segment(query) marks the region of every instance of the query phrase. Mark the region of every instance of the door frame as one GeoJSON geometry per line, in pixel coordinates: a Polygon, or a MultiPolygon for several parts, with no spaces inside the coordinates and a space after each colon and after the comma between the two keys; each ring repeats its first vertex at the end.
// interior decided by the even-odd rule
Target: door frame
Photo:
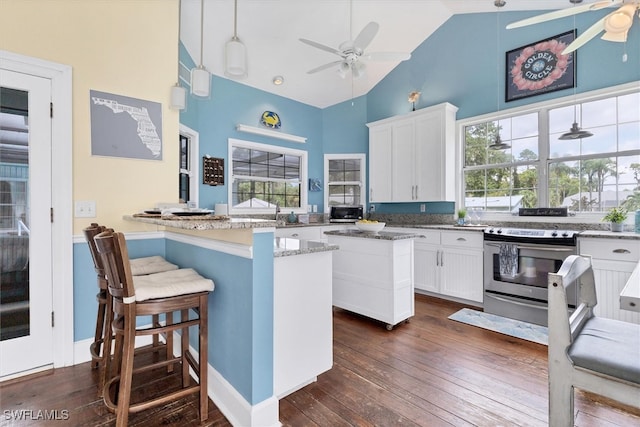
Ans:
{"type": "Polygon", "coordinates": [[[57,63],[0,50],[0,68],[15,72],[51,79],[51,95],[54,108],[51,124],[52,148],[51,163],[52,206],[54,215],[52,226],[52,308],[55,314],[55,320],[53,330],[53,368],[73,365],[74,361],[73,356],[73,254],[72,181],[72,103],[72,66],[57,63]]]}

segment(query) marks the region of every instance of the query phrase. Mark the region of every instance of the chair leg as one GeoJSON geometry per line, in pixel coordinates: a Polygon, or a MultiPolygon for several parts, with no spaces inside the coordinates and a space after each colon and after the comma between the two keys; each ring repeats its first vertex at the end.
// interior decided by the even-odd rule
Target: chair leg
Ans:
{"type": "MultiPolygon", "coordinates": [[[[173,338],[174,332],[172,331],[168,331],[165,338],[166,342],[166,356],[167,360],[173,358],[173,342],[174,342],[173,338]]],[[[165,314],[165,323],[167,326],[173,324],[173,312],[169,312],[165,314]]],[[[167,365],[167,372],[171,374],[174,370],[174,363],[167,365]]]]}
{"type": "Polygon", "coordinates": [[[572,385],[563,383],[550,383],[549,398],[549,426],[556,427],[574,427],[574,388],[572,385]]]}
{"type": "Polygon", "coordinates": [[[104,301],[102,297],[102,292],[99,292],[96,296],[98,303],[98,309],[97,314],[95,331],[94,338],[94,351],[96,357],[92,357],[91,368],[94,369],[100,366],[102,361],[100,360],[101,354],[101,344],[104,337],[105,330],[109,328],[109,325],[105,326],[105,315],[106,309],[104,301]]]}
{"type": "Polygon", "coordinates": [[[126,311],[124,322],[122,358],[120,373],[120,386],[118,394],[118,400],[116,414],[116,427],[126,427],[128,423],[129,407],[130,406],[132,382],[135,345],[135,314],[131,305],[128,305],[126,311]]]}
{"type": "Polygon", "coordinates": [[[200,407],[200,419],[202,423],[208,419],[208,295],[200,296],[199,307],[199,316],[200,320],[199,325],[199,369],[200,373],[199,377],[200,391],[199,389],[200,407]]]}
{"type": "Polygon", "coordinates": [[[103,348],[101,370],[99,373],[99,378],[98,397],[102,397],[103,389],[106,382],[110,379],[111,371],[111,361],[112,339],[113,329],[112,325],[113,319],[113,301],[111,295],[107,294],[105,308],[105,314],[103,336],[103,348]]]}
{"type": "MultiPolygon", "coordinates": [[[[181,337],[181,351],[182,373],[182,385],[184,389],[189,386],[190,377],[189,374],[189,364],[185,356],[189,349],[189,328],[182,328],[181,337]]],[[[181,322],[187,321],[189,315],[188,310],[181,310],[181,322]]]]}

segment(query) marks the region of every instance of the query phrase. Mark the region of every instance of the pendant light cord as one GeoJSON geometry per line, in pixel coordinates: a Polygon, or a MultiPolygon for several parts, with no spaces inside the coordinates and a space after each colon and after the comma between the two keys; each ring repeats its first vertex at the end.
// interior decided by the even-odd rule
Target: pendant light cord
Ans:
{"type": "Polygon", "coordinates": [[[180,46],[181,26],[181,0],[178,0],[178,7],[179,11],[178,16],[178,55],[177,76],[177,85],[181,84],[180,83],[180,61],[179,57],[180,55],[179,50],[180,46]]]}
{"type": "Polygon", "coordinates": [[[203,64],[203,42],[204,22],[204,0],[201,0],[201,11],[200,22],[201,26],[200,43],[200,65],[202,68],[203,64]]]}
{"type": "Polygon", "coordinates": [[[237,0],[234,0],[234,32],[233,39],[236,40],[237,38],[237,0]]]}

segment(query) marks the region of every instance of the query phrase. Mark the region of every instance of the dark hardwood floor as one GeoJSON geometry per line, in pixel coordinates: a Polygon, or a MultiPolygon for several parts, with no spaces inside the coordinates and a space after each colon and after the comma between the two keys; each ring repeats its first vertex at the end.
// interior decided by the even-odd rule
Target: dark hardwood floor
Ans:
{"type": "MultiPolygon", "coordinates": [[[[459,304],[423,296],[416,296],[416,316],[389,333],[382,324],[342,310],[334,310],[334,367],[315,382],[280,401],[280,421],[286,426],[498,426],[547,426],[547,348],[543,346],[448,320],[448,316],[464,306],[459,304]]],[[[69,410],[69,420],[52,422],[48,425],[96,426],[113,425],[114,419],[96,396],[96,376],[86,363],[0,387],[0,425],[47,425],[41,422],[18,422],[6,418],[5,411],[18,409],[69,410]]],[[[576,426],[640,426],[640,409],[625,407],[594,395],[578,392],[576,398],[576,426]]],[[[130,426],[198,426],[196,401],[194,396],[163,407],[130,416],[130,426]]],[[[173,385],[178,378],[167,378],[156,371],[140,381],[136,390],[140,396],[173,385]]],[[[210,403],[209,420],[205,425],[228,426],[228,422],[214,405],[210,403]]]]}

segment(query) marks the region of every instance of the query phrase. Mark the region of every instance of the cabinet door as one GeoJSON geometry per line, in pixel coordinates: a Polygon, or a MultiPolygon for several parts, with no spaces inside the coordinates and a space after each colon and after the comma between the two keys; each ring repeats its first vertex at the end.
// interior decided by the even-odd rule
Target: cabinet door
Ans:
{"type": "Polygon", "coordinates": [[[382,126],[372,127],[369,130],[369,202],[388,202],[392,200],[391,182],[392,158],[392,130],[391,125],[386,125],[382,126]]]}
{"type": "Polygon", "coordinates": [[[442,294],[479,302],[483,302],[483,252],[479,250],[473,250],[443,247],[440,261],[441,277],[441,292],[442,294]]]}
{"type": "Polygon", "coordinates": [[[415,151],[411,160],[415,163],[414,183],[415,187],[415,195],[414,200],[421,201],[440,201],[445,199],[443,184],[445,179],[445,166],[443,149],[444,145],[444,141],[442,129],[442,114],[437,111],[427,115],[418,117],[415,122],[415,151]]]}
{"type": "Polygon", "coordinates": [[[400,121],[393,125],[392,162],[392,197],[394,202],[410,202],[415,200],[415,186],[414,173],[415,155],[414,151],[415,131],[415,121],[412,119],[400,121]]]}
{"type": "Polygon", "coordinates": [[[414,288],[440,294],[439,278],[438,277],[440,251],[438,246],[419,243],[416,239],[414,242],[414,288]]]}

